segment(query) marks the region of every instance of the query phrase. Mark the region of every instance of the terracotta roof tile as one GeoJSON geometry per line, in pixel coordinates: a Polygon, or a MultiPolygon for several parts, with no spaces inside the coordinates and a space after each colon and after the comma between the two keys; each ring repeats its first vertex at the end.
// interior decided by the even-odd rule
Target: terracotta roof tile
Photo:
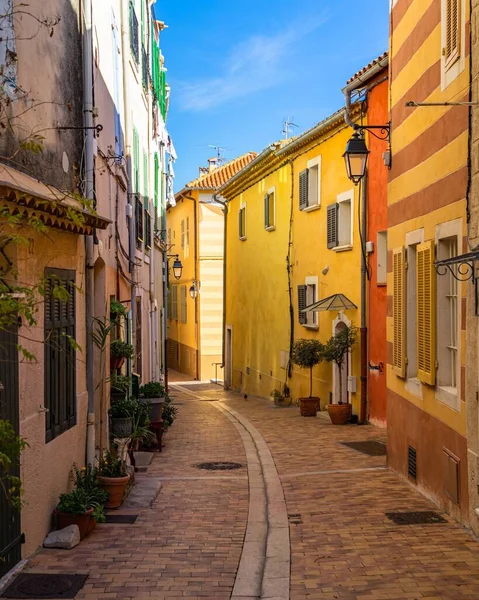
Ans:
{"type": "Polygon", "coordinates": [[[387,51],[384,53],[364,67],[359,71],[352,76],[347,82],[347,86],[351,83],[356,79],[365,73],[374,66],[382,61],[389,56],[387,51]]]}
{"type": "Polygon", "coordinates": [[[214,190],[218,189],[242,169],[248,165],[258,154],[254,152],[249,152],[216,168],[212,171],[203,175],[185,185],[184,187],[194,189],[203,189],[214,190]]]}

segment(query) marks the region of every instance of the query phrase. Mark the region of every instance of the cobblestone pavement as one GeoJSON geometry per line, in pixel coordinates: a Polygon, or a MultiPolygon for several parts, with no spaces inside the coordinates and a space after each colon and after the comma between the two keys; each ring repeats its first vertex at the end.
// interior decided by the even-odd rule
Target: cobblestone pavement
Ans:
{"type": "Polygon", "coordinates": [[[162,479],[162,489],[152,507],[142,510],[135,525],[101,525],[73,551],[42,550],[30,563],[29,569],[35,571],[89,573],[89,579],[77,599],[146,599],[193,598],[230,599],[239,565],[248,516],[248,484],[246,468],[234,471],[200,471],[192,465],[204,461],[232,461],[246,464],[245,450],[239,432],[219,406],[235,411],[259,431],[271,451],[285,494],[291,543],[291,566],[290,581],[290,600],[479,600],[479,543],[466,531],[447,517],[447,523],[430,525],[394,525],[384,512],[410,510],[435,510],[434,505],[386,468],[385,457],[370,457],[345,446],[339,442],[385,438],[385,432],[370,426],[333,427],[327,418],[301,418],[297,407],[277,408],[270,401],[223,392],[219,387],[201,384],[190,385],[181,381],[176,384],[174,395],[180,411],[178,420],[167,435],[163,453],[155,456],[147,476],[162,479]]]}

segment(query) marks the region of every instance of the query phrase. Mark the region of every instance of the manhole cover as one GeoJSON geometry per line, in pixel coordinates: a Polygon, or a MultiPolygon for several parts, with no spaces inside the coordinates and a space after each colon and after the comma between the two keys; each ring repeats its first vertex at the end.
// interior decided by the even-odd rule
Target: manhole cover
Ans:
{"type": "Polygon", "coordinates": [[[60,574],[44,574],[20,573],[17,577],[2,595],[3,598],[24,599],[59,599],[63,598],[68,599],[74,598],[83,586],[88,576],[84,575],[60,574]]]}
{"type": "Polygon", "coordinates": [[[106,524],[134,524],[136,521],[139,515],[135,514],[106,514],[106,524]]]}
{"type": "Polygon", "coordinates": [[[201,469],[208,470],[231,470],[243,468],[243,466],[241,463],[229,462],[224,462],[219,461],[215,462],[208,462],[195,464],[194,467],[201,469]]]}
{"type": "Polygon", "coordinates": [[[341,442],[343,445],[353,449],[370,456],[387,456],[387,450],[386,445],[382,442],[371,440],[367,441],[349,442],[341,442]]]}
{"type": "Polygon", "coordinates": [[[437,513],[432,511],[422,511],[420,512],[399,512],[385,513],[388,518],[398,525],[408,525],[431,524],[447,523],[447,520],[437,513]]]}

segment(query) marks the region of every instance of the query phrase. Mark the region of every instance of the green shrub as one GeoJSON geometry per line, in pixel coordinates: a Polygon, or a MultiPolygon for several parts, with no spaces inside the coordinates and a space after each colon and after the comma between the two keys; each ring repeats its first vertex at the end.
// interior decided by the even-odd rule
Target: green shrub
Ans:
{"type": "Polygon", "coordinates": [[[132,358],[134,353],[133,345],[127,343],[122,340],[113,340],[110,345],[110,356],[117,358],[132,358]]]}
{"type": "Polygon", "coordinates": [[[163,397],[165,394],[165,389],[163,385],[159,382],[150,382],[140,387],[140,396],[147,398],[154,398],[163,397]]]}
{"type": "Polygon", "coordinates": [[[310,368],[310,392],[309,397],[312,397],[313,382],[312,379],[313,367],[320,363],[323,360],[324,346],[319,340],[300,339],[295,342],[293,346],[292,359],[293,363],[294,363],[302,368],[310,368]]]}

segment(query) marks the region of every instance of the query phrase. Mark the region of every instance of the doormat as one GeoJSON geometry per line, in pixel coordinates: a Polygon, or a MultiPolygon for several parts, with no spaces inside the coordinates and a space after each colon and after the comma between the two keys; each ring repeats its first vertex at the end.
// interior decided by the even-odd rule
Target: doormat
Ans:
{"type": "Polygon", "coordinates": [[[341,442],[341,444],[348,447],[370,456],[387,456],[387,449],[385,443],[374,440],[367,440],[369,441],[347,442],[341,442]]]}
{"type": "Polygon", "coordinates": [[[216,461],[218,462],[211,462],[199,463],[192,465],[198,469],[213,470],[231,470],[243,468],[242,463],[226,462],[216,461]]]}
{"type": "Polygon", "coordinates": [[[106,524],[134,524],[139,516],[138,514],[106,514],[106,524]]]}
{"type": "Polygon", "coordinates": [[[88,575],[62,574],[50,574],[20,573],[3,593],[1,598],[22,599],[70,599],[74,598],[84,585],[88,575]]]}
{"type": "Polygon", "coordinates": [[[386,517],[393,521],[396,525],[409,525],[434,524],[447,523],[447,520],[437,513],[432,511],[422,511],[418,512],[399,512],[385,513],[386,517]]]}

